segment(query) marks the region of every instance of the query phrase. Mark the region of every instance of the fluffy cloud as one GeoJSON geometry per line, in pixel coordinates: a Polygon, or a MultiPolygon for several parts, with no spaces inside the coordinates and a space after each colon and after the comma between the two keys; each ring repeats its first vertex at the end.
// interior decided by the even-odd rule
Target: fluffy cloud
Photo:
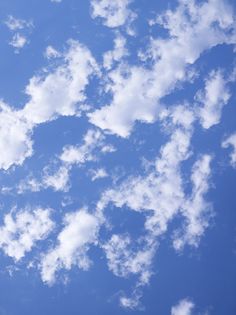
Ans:
{"type": "Polygon", "coordinates": [[[34,124],[40,124],[54,119],[60,116],[68,116],[78,114],[79,107],[78,104],[83,104],[86,98],[84,91],[89,82],[89,78],[97,68],[96,63],[88,49],[76,41],[69,41],[69,50],[64,54],[62,64],[56,68],[53,72],[49,72],[46,76],[35,76],[31,78],[29,84],[26,88],[26,93],[30,99],[21,112],[22,116],[30,122],[34,124]]]}
{"type": "Polygon", "coordinates": [[[234,133],[231,135],[222,142],[222,147],[225,148],[231,147],[233,150],[231,154],[230,155],[231,160],[231,164],[235,169],[236,167],[236,133],[234,133]]]}
{"type": "Polygon", "coordinates": [[[90,264],[90,260],[87,254],[90,245],[96,243],[99,226],[99,221],[97,217],[89,213],[85,210],[80,210],[76,212],[66,214],[64,220],[64,227],[57,237],[57,245],[42,256],[41,266],[40,264],[42,280],[49,285],[55,282],[56,272],[62,269],[70,270],[73,265],[85,270],[89,268],[90,264]]]}
{"type": "Polygon", "coordinates": [[[194,304],[191,300],[187,299],[184,299],[180,301],[179,302],[176,306],[173,306],[171,310],[171,315],[192,315],[192,312],[194,308],[194,304]]]}
{"type": "Polygon", "coordinates": [[[116,62],[120,61],[122,58],[128,55],[128,51],[125,46],[126,44],[126,39],[122,36],[118,34],[115,39],[114,42],[114,49],[110,51],[107,51],[103,56],[103,65],[105,69],[110,70],[116,62]]]}
{"type": "Polygon", "coordinates": [[[210,165],[212,158],[210,155],[202,155],[195,163],[192,169],[191,179],[192,181],[192,192],[190,197],[186,199],[184,203],[181,208],[181,212],[186,221],[184,228],[176,233],[174,239],[174,246],[176,250],[181,250],[186,243],[192,246],[198,246],[199,241],[205,230],[209,224],[209,217],[211,214],[211,204],[205,201],[205,195],[209,189],[209,179],[211,172],[210,165]]]}
{"type": "Polygon", "coordinates": [[[209,77],[205,82],[205,86],[204,91],[199,91],[196,97],[197,100],[200,104],[199,115],[201,124],[203,128],[207,129],[220,122],[221,114],[223,108],[227,103],[230,97],[229,90],[227,86],[227,80],[225,80],[221,70],[216,71],[212,71],[209,76],[209,77]]]}
{"type": "Polygon", "coordinates": [[[80,146],[67,146],[63,148],[63,152],[60,157],[60,160],[69,165],[74,164],[82,164],[86,162],[87,161],[91,161],[96,159],[96,156],[94,151],[99,148],[101,148],[105,145],[104,141],[105,137],[104,136],[101,132],[97,130],[89,129],[83,138],[83,144],[80,146]]]}
{"type": "Polygon", "coordinates": [[[112,28],[119,27],[132,20],[135,18],[135,15],[128,7],[132,0],[91,0],[92,17],[95,18],[99,17],[103,20],[103,24],[107,26],[112,28]]]}
{"type": "Polygon", "coordinates": [[[28,124],[25,120],[20,118],[20,111],[15,110],[11,108],[2,102],[0,104],[0,149],[1,153],[0,158],[0,169],[6,170],[13,164],[17,165],[21,165],[27,157],[31,156],[32,152],[32,143],[31,138],[32,128],[31,124],[28,124]]]}
{"type": "Polygon", "coordinates": [[[144,52],[145,57],[151,59],[153,65],[150,69],[140,66],[121,65],[109,74],[110,82],[107,87],[113,95],[111,103],[104,106],[89,115],[91,122],[101,128],[109,131],[123,137],[127,137],[131,132],[134,122],[138,120],[144,122],[151,123],[157,119],[161,99],[172,92],[180,82],[185,82],[188,78],[188,67],[196,61],[204,51],[223,43],[230,44],[236,42],[234,17],[232,8],[224,2],[220,1],[209,1],[202,3],[197,3],[193,1],[180,1],[178,6],[174,11],[168,10],[157,18],[157,22],[168,31],[170,37],[164,38],[151,38],[148,50],[144,52]]]}
{"type": "Polygon", "coordinates": [[[135,245],[133,239],[132,241],[129,235],[113,235],[109,241],[105,244],[103,246],[108,262],[108,267],[116,276],[127,277],[131,274],[139,275],[139,284],[148,284],[149,280],[152,273],[151,268],[152,259],[155,253],[156,245],[155,243],[147,244],[147,242],[142,242],[143,248],[141,245],[141,241],[135,245]]]}
{"type": "Polygon", "coordinates": [[[159,235],[166,231],[168,221],[179,211],[184,200],[184,196],[182,178],[180,171],[180,164],[189,157],[190,151],[189,152],[190,145],[191,131],[177,129],[172,135],[169,142],[160,149],[160,157],[156,159],[154,169],[144,176],[131,177],[127,179],[118,187],[106,191],[97,206],[103,208],[110,202],[114,203],[118,208],[126,205],[131,209],[148,214],[145,227],[154,234],[159,235]]]}
{"type": "Polygon", "coordinates": [[[4,216],[4,225],[0,227],[0,247],[4,252],[7,255],[13,258],[17,261],[24,257],[27,252],[31,251],[32,247],[39,241],[45,239],[53,228],[54,224],[50,218],[50,210],[46,209],[36,208],[31,211],[29,210],[24,210],[18,211],[14,216],[12,212],[4,216]]]}
{"type": "Polygon", "coordinates": [[[34,128],[39,124],[47,122],[57,118],[60,116],[79,115],[79,106],[85,102],[86,97],[84,91],[89,81],[90,76],[97,70],[97,66],[89,50],[76,41],[69,41],[69,50],[65,52],[59,66],[51,72],[33,77],[26,88],[26,92],[30,99],[21,110],[15,110],[3,103],[0,104],[0,116],[1,126],[0,147],[3,153],[0,158],[0,168],[7,169],[14,164],[18,165],[23,163],[24,159],[33,153],[31,135],[34,128]]]}

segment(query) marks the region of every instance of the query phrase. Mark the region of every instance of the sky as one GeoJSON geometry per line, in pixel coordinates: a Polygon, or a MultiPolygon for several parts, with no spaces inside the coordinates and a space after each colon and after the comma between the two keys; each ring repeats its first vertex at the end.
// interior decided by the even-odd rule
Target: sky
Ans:
{"type": "Polygon", "coordinates": [[[232,315],[236,314],[236,123],[236,61],[236,5],[234,0],[158,0],[0,0],[0,194],[0,315],[109,315],[133,314],[162,315],[232,315]]]}

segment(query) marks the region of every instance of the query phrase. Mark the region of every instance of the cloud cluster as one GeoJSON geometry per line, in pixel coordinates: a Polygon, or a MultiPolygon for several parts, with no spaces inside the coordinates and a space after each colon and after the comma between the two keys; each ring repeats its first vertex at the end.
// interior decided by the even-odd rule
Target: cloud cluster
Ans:
{"type": "Polygon", "coordinates": [[[41,264],[40,266],[42,279],[46,284],[53,284],[56,276],[56,272],[63,268],[63,269],[70,270],[73,265],[85,270],[89,268],[91,262],[87,254],[90,245],[96,243],[99,224],[99,220],[96,216],[91,214],[86,210],[83,209],[73,213],[67,213],[64,218],[64,227],[57,237],[57,245],[53,248],[49,250],[46,254],[42,255],[41,264]]]}
{"type": "Polygon", "coordinates": [[[104,25],[108,27],[113,28],[119,27],[129,22],[135,18],[135,14],[129,9],[129,4],[133,1],[131,0],[92,0],[91,3],[92,14],[92,18],[97,18],[97,17],[102,19],[104,25]]]}
{"type": "MultiPolygon", "coordinates": [[[[212,48],[220,44],[230,44],[236,42],[234,17],[230,6],[221,0],[198,3],[192,1],[179,1],[179,4],[174,11],[168,10],[157,17],[156,22],[169,32],[169,36],[165,38],[151,38],[148,51],[144,52],[145,58],[152,59],[152,67],[148,68],[141,66],[121,65],[111,72],[109,75],[110,82],[107,87],[113,95],[111,103],[106,105],[90,114],[90,122],[103,129],[123,137],[128,137],[136,120],[148,123],[154,122],[158,118],[161,99],[172,92],[182,82],[188,80],[188,67],[196,62],[203,52],[212,48]]],[[[226,102],[227,96],[227,92],[222,102],[226,102]]],[[[208,109],[212,106],[208,104],[208,109]]]]}
{"type": "Polygon", "coordinates": [[[46,238],[53,229],[54,228],[54,224],[50,217],[51,213],[50,209],[35,208],[35,209],[18,210],[16,214],[12,213],[6,214],[4,218],[4,225],[0,227],[0,247],[4,252],[7,255],[13,258],[17,261],[24,257],[26,253],[30,251],[37,242],[46,238]]]}
{"type": "Polygon", "coordinates": [[[76,41],[70,41],[68,50],[64,53],[60,65],[53,70],[45,74],[35,76],[31,78],[26,90],[29,100],[22,109],[16,110],[5,104],[1,103],[0,119],[1,125],[0,147],[5,149],[0,158],[0,168],[6,170],[13,165],[21,165],[25,159],[33,153],[31,136],[34,128],[38,125],[55,119],[61,116],[66,116],[79,115],[80,111],[79,108],[86,100],[85,89],[89,82],[89,77],[97,71],[97,67],[96,63],[88,49],[76,41]]]}

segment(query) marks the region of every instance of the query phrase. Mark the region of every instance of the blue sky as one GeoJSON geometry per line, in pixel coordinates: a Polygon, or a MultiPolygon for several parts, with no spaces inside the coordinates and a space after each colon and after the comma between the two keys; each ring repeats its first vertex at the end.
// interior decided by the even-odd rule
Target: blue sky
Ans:
{"type": "Polygon", "coordinates": [[[235,191],[236,170],[235,88],[236,72],[235,57],[236,45],[235,2],[228,0],[189,1],[101,0],[31,0],[13,1],[1,0],[0,5],[0,54],[0,180],[1,201],[0,238],[0,315],[76,314],[99,315],[113,314],[184,315],[236,315],[236,232],[235,191]]]}

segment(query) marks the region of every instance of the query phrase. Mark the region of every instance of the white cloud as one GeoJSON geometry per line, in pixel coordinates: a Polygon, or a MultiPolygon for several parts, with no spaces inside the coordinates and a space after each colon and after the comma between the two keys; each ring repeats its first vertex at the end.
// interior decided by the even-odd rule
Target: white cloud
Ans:
{"type": "Polygon", "coordinates": [[[47,46],[45,52],[45,54],[44,54],[47,59],[58,58],[56,57],[61,57],[61,53],[55,49],[55,48],[51,46],[47,46]]]}
{"type": "Polygon", "coordinates": [[[96,156],[93,152],[98,148],[102,148],[104,145],[104,140],[105,138],[103,134],[98,130],[89,129],[83,138],[83,144],[80,146],[66,146],[63,148],[63,152],[60,157],[60,160],[69,165],[74,164],[82,164],[86,162],[87,161],[91,161],[96,160],[96,156]]]}
{"type": "Polygon", "coordinates": [[[9,41],[9,45],[13,46],[15,49],[15,53],[19,53],[20,49],[22,49],[28,42],[29,44],[28,36],[31,32],[33,27],[33,22],[31,21],[27,21],[22,19],[18,19],[10,15],[6,21],[5,22],[6,26],[8,27],[11,32],[15,32],[13,35],[12,39],[9,41]]]}
{"type": "Polygon", "coordinates": [[[0,227],[0,247],[4,252],[7,255],[13,258],[17,261],[24,257],[27,252],[31,251],[32,247],[39,241],[45,239],[53,228],[54,224],[50,218],[51,211],[48,209],[37,208],[33,210],[24,210],[18,211],[14,216],[12,212],[4,216],[4,225],[0,227]]]}
{"type": "Polygon", "coordinates": [[[14,110],[2,102],[0,102],[0,149],[1,153],[0,158],[0,169],[6,170],[13,164],[17,165],[21,165],[27,157],[31,156],[33,151],[32,148],[31,134],[32,132],[31,126],[24,120],[20,118],[20,111],[14,110]]]}
{"type": "Polygon", "coordinates": [[[96,243],[99,226],[99,221],[97,217],[89,213],[85,210],[80,210],[76,212],[66,214],[64,218],[64,227],[57,237],[57,245],[42,256],[41,265],[40,265],[42,280],[49,285],[53,284],[56,279],[56,273],[61,269],[71,270],[72,266],[76,266],[84,270],[88,269],[91,263],[87,254],[90,245],[96,243]]]}
{"type": "Polygon", "coordinates": [[[46,188],[51,187],[56,191],[67,191],[69,188],[69,168],[64,166],[61,166],[55,173],[51,174],[47,168],[45,169],[42,181],[42,188],[46,188]]]}
{"type": "Polygon", "coordinates": [[[236,133],[234,133],[231,135],[222,142],[222,147],[225,148],[231,147],[232,149],[232,153],[230,155],[231,160],[231,164],[235,169],[236,167],[236,133]]]}
{"type": "Polygon", "coordinates": [[[197,101],[200,103],[199,110],[200,121],[203,127],[203,128],[207,129],[220,122],[221,114],[223,108],[227,103],[230,97],[229,90],[227,86],[227,80],[225,80],[221,70],[216,71],[212,71],[209,76],[209,77],[205,82],[205,86],[204,91],[199,91],[196,96],[197,101]]]}
{"type": "Polygon", "coordinates": [[[33,154],[31,135],[34,128],[39,124],[47,122],[57,118],[60,116],[78,115],[80,106],[85,102],[86,98],[84,91],[89,81],[90,76],[94,74],[97,70],[97,66],[95,61],[88,50],[78,42],[70,41],[69,48],[64,54],[60,65],[52,71],[45,74],[32,77],[26,89],[29,100],[21,110],[15,110],[5,104],[1,103],[0,106],[1,135],[0,140],[1,155],[0,160],[0,168],[7,169],[13,165],[21,165],[26,157],[28,157],[33,154]]]}
{"type": "Polygon", "coordinates": [[[93,181],[103,178],[107,177],[108,175],[107,171],[103,168],[100,168],[96,169],[90,171],[92,181],[93,181]]]}
{"type": "Polygon", "coordinates": [[[211,204],[205,201],[205,195],[209,189],[209,179],[211,172],[210,165],[212,158],[210,155],[203,155],[196,161],[192,169],[191,179],[193,187],[192,192],[190,198],[187,198],[181,208],[181,212],[186,221],[184,228],[179,230],[175,235],[173,244],[176,250],[181,250],[185,244],[197,247],[200,239],[204,233],[209,224],[209,217],[212,213],[211,212],[211,204]]]}
{"type": "Polygon", "coordinates": [[[12,39],[9,43],[9,44],[18,50],[15,51],[17,51],[22,48],[27,44],[27,38],[25,36],[18,33],[14,34],[14,35],[12,39]]]}
{"type": "Polygon", "coordinates": [[[10,14],[5,22],[6,26],[12,31],[22,30],[26,28],[32,28],[33,26],[33,25],[32,21],[28,21],[21,19],[15,18],[15,17],[11,15],[10,14]]]}
{"type": "Polygon", "coordinates": [[[22,115],[30,122],[34,124],[40,124],[57,118],[60,116],[69,116],[78,114],[79,110],[79,104],[83,104],[86,98],[84,91],[89,82],[89,78],[97,69],[96,63],[88,49],[76,41],[69,41],[69,50],[64,55],[64,59],[62,65],[59,65],[53,72],[49,72],[46,76],[35,76],[31,78],[29,84],[26,88],[26,94],[31,98],[22,110],[22,115]]]}
{"type": "MultiPolygon", "coordinates": [[[[30,191],[35,192],[51,187],[56,191],[68,191],[70,187],[70,173],[73,165],[77,165],[81,166],[88,162],[96,162],[99,157],[99,153],[104,154],[114,152],[114,148],[108,144],[105,143],[105,137],[99,130],[89,129],[85,134],[82,141],[82,145],[71,146],[73,145],[67,145],[63,147],[62,154],[57,159],[53,160],[52,163],[43,168],[42,174],[41,178],[36,178],[31,174],[21,181],[17,186],[17,192],[22,194],[26,191],[30,191]],[[58,161],[60,166],[57,168],[58,161]]],[[[102,168],[90,170],[92,181],[108,176],[106,170],[102,168]]]]}
{"type": "Polygon", "coordinates": [[[136,211],[147,213],[146,229],[156,235],[160,235],[166,231],[168,223],[179,210],[184,200],[183,184],[180,169],[181,163],[189,157],[190,153],[190,145],[191,131],[182,130],[177,128],[173,133],[169,142],[162,147],[160,151],[160,157],[155,160],[155,168],[145,175],[143,176],[134,176],[127,179],[117,188],[106,190],[97,206],[103,208],[110,202],[114,203],[117,207],[121,207],[125,205],[136,211]]]}
{"type": "Polygon", "coordinates": [[[122,36],[119,34],[118,34],[115,39],[114,42],[114,49],[110,51],[107,51],[103,56],[103,65],[105,69],[110,70],[116,62],[120,61],[123,58],[128,55],[128,51],[125,46],[126,44],[126,39],[122,36]]]}
{"type": "Polygon", "coordinates": [[[104,250],[108,261],[108,266],[111,271],[117,276],[123,277],[127,277],[134,274],[139,276],[139,285],[143,285],[148,283],[152,273],[151,266],[153,257],[155,253],[156,247],[156,243],[147,244],[147,242],[142,242],[134,244],[134,240],[132,240],[128,234],[120,235],[115,234],[111,238],[107,243],[102,246],[104,250]]]}
{"type": "Polygon", "coordinates": [[[171,315],[190,315],[194,314],[192,312],[194,308],[195,305],[194,304],[191,300],[187,299],[182,299],[184,300],[179,301],[179,303],[171,308],[171,315]]]}
{"type": "Polygon", "coordinates": [[[202,3],[196,3],[193,1],[180,1],[178,6],[175,11],[168,10],[162,15],[157,18],[158,23],[164,27],[169,33],[169,38],[164,38],[150,39],[150,48],[143,53],[147,58],[151,59],[153,65],[150,69],[140,66],[132,66],[128,64],[122,65],[113,71],[109,73],[110,82],[106,87],[114,95],[111,103],[104,106],[89,115],[90,121],[97,126],[123,137],[128,137],[136,120],[149,123],[153,122],[157,119],[160,108],[160,100],[165,96],[169,94],[182,82],[188,80],[188,66],[194,64],[204,51],[223,43],[230,44],[236,42],[235,29],[235,24],[232,8],[224,2],[218,0],[214,1],[209,1],[202,3]]]}
{"type": "Polygon", "coordinates": [[[132,310],[136,310],[140,308],[140,300],[142,296],[142,293],[138,290],[136,288],[130,297],[128,297],[124,295],[120,297],[120,304],[123,308],[132,310]]]}
{"type": "Polygon", "coordinates": [[[112,28],[119,27],[129,22],[129,23],[136,17],[135,15],[128,7],[132,0],[92,0],[91,3],[92,14],[92,18],[96,18],[98,17],[102,19],[103,20],[103,24],[107,26],[112,28]]]}

